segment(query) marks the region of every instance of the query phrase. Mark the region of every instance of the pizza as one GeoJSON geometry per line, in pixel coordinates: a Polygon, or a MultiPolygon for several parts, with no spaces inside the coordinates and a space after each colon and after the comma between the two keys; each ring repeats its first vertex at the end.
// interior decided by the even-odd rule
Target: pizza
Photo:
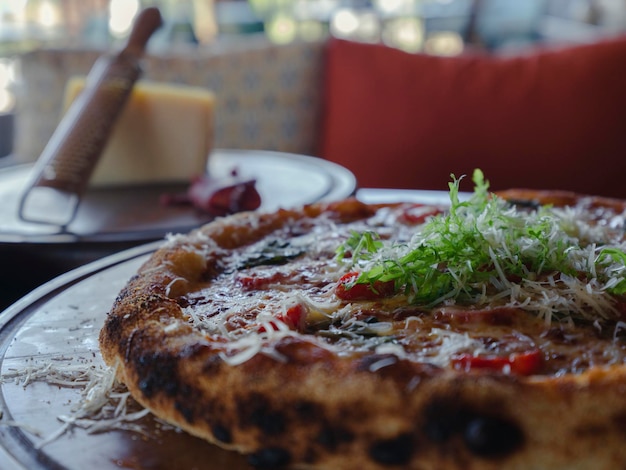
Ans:
{"type": "Polygon", "coordinates": [[[103,357],[138,401],[164,420],[221,447],[247,454],[251,465],[262,468],[396,469],[502,469],[576,468],[613,469],[626,467],[626,242],[624,238],[625,202],[558,191],[511,190],[492,195],[480,170],[473,174],[474,190],[467,198],[459,190],[460,177],[450,182],[450,203],[441,206],[410,203],[368,204],[352,199],[268,212],[245,212],[220,218],[188,234],[170,236],[121,291],[105,321],[99,340],[103,357]]]}

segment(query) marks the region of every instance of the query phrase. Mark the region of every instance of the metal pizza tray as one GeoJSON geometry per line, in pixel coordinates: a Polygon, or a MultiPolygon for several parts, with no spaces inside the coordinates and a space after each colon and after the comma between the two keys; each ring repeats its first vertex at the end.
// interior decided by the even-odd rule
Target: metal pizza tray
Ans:
{"type": "Polygon", "coordinates": [[[90,434],[82,429],[76,429],[39,448],[40,444],[64,425],[58,418],[69,414],[81,398],[82,388],[61,387],[43,382],[36,382],[23,386],[27,374],[14,374],[30,367],[40,369],[49,363],[61,367],[101,367],[103,363],[98,350],[98,334],[107,312],[119,290],[159,242],[131,249],[84,266],[51,281],[20,300],[0,315],[0,368],[3,379],[0,388],[0,468],[37,470],[42,469],[168,469],[193,470],[249,469],[244,457],[220,449],[192,436],[161,424],[149,416],[142,420],[142,433],[121,430],[90,434]]]}

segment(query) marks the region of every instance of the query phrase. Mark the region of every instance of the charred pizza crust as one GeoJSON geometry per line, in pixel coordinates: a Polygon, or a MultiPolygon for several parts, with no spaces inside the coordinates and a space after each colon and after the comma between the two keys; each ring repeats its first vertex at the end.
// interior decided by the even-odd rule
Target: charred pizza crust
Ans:
{"type": "MultiPolygon", "coordinates": [[[[244,213],[217,220],[186,236],[174,236],[143,265],[117,298],[100,334],[100,347],[106,363],[117,368],[118,376],[138,401],[160,417],[219,446],[249,454],[252,465],[274,468],[279,466],[375,469],[391,468],[436,469],[620,468],[626,464],[626,401],[626,366],[590,367],[580,373],[520,375],[439,367],[376,351],[335,352],[304,334],[278,336],[271,346],[273,354],[256,354],[237,365],[227,363],[227,335],[211,334],[194,327],[188,317],[188,295],[225,274],[222,262],[233,250],[260,241],[285,228],[310,229],[322,217],[340,225],[373,217],[379,210],[398,206],[366,205],[352,199],[335,203],[310,205],[298,210],[280,210],[274,213],[244,213]]],[[[553,202],[559,198],[577,201],[576,195],[520,191],[504,194],[507,198],[553,202]]]]}

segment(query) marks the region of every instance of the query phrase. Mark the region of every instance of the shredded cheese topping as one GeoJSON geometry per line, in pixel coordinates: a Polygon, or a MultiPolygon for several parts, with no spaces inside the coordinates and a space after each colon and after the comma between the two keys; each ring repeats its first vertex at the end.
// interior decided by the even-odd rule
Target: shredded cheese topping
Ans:
{"type": "Polygon", "coordinates": [[[533,209],[520,208],[488,193],[482,174],[475,174],[476,189],[472,198],[465,203],[458,200],[458,180],[451,184],[451,207],[447,213],[434,217],[412,236],[408,243],[400,243],[396,240],[379,240],[376,233],[356,234],[345,249],[353,250],[353,262],[362,272],[358,282],[393,281],[408,294],[412,303],[435,306],[447,301],[480,306],[499,304],[534,312],[548,324],[557,319],[568,318],[593,322],[615,319],[621,314],[616,307],[616,296],[626,293],[626,245],[623,234],[624,225],[616,224],[617,217],[608,224],[584,204],[566,208],[544,207],[533,209]]]}
{"type": "MultiPolygon", "coordinates": [[[[213,258],[218,274],[209,280],[190,286],[180,303],[189,323],[210,337],[215,335],[222,360],[235,367],[261,354],[280,362],[288,361],[275,346],[290,336],[328,350],[340,357],[370,352],[445,368],[454,367],[463,358],[525,358],[526,352],[549,360],[542,373],[558,375],[579,372],[596,365],[623,364],[626,360],[622,318],[626,289],[626,244],[624,240],[624,215],[607,208],[595,209],[584,201],[574,207],[521,207],[489,194],[481,173],[476,174],[474,196],[465,202],[458,199],[458,179],[451,184],[449,208],[384,207],[365,218],[343,222],[326,213],[314,219],[290,220],[268,235],[226,251],[194,241],[192,245],[213,258]],[[393,283],[395,294],[381,298],[341,299],[336,290],[345,274],[355,271],[360,274],[346,291],[361,283],[376,291],[378,283],[393,283]]],[[[370,367],[376,370],[390,366],[395,360],[383,358],[370,367]]],[[[520,364],[506,364],[501,371],[508,374],[520,364]]]]}

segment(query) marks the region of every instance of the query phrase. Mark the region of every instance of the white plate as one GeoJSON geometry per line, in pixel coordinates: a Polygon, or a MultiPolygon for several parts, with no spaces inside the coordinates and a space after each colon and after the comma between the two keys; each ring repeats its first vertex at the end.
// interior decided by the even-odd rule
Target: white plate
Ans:
{"type": "MultiPolygon", "coordinates": [[[[186,231],[212,219],[189,206],[164,206],[158,201],[161,195],[171,193],[185,193],[187,184],[171,184],[91,189],[84,195],[75,219],[62,234],[57,227],[23,222],[17,216],[18,203],[27,185],[33,164],[0,169],[0,244],[25,243],[64,243],[71,242],[90,243],[124,241],[146,242],[160,238],[168,232],[186,231]]],[[[353,194],[356,184],[355,177],[350,171],[336,164],[319,158],[279,152],[248,150],[227,150],[219,149],[213,151],[208,160],[208,175],[218,178],[229,177],[234,170],[242,177],[256,180],[256,187],[261,197],[261,210],[274,210],[280,207],[292,207],[323,200],[340,199],[353,194]]]]}
{"type": "MultiPolygon", "coordinates": [[[[167,193],[184,193],[188,185],[161,185],[89,190],[82,201],[75,219],[62,234],[57,228],[36,224],[28,224],[18,219],[17,210],[20,198],[28,181],[32,164],[0,169],[0,280],[0,308],[55,276],[89,262],[134,246],[163,238],[168,233],[186,232],[211,220],[209,215],[201,213],[189,206],[163,206],[159,201],[160,196],[167,193]]],[[[245,150],[215,150],[209,158],[208,173],[217,178],[229,176],[234,169],[242,177],[255,179],[257,189],[262,199],[261,210],[274,210],[280,207],[291,207],[313,202],[345,198],[354,192],[356,183],[353,173],[338,165],[318,158],[278,152],[245,150]]]]}

